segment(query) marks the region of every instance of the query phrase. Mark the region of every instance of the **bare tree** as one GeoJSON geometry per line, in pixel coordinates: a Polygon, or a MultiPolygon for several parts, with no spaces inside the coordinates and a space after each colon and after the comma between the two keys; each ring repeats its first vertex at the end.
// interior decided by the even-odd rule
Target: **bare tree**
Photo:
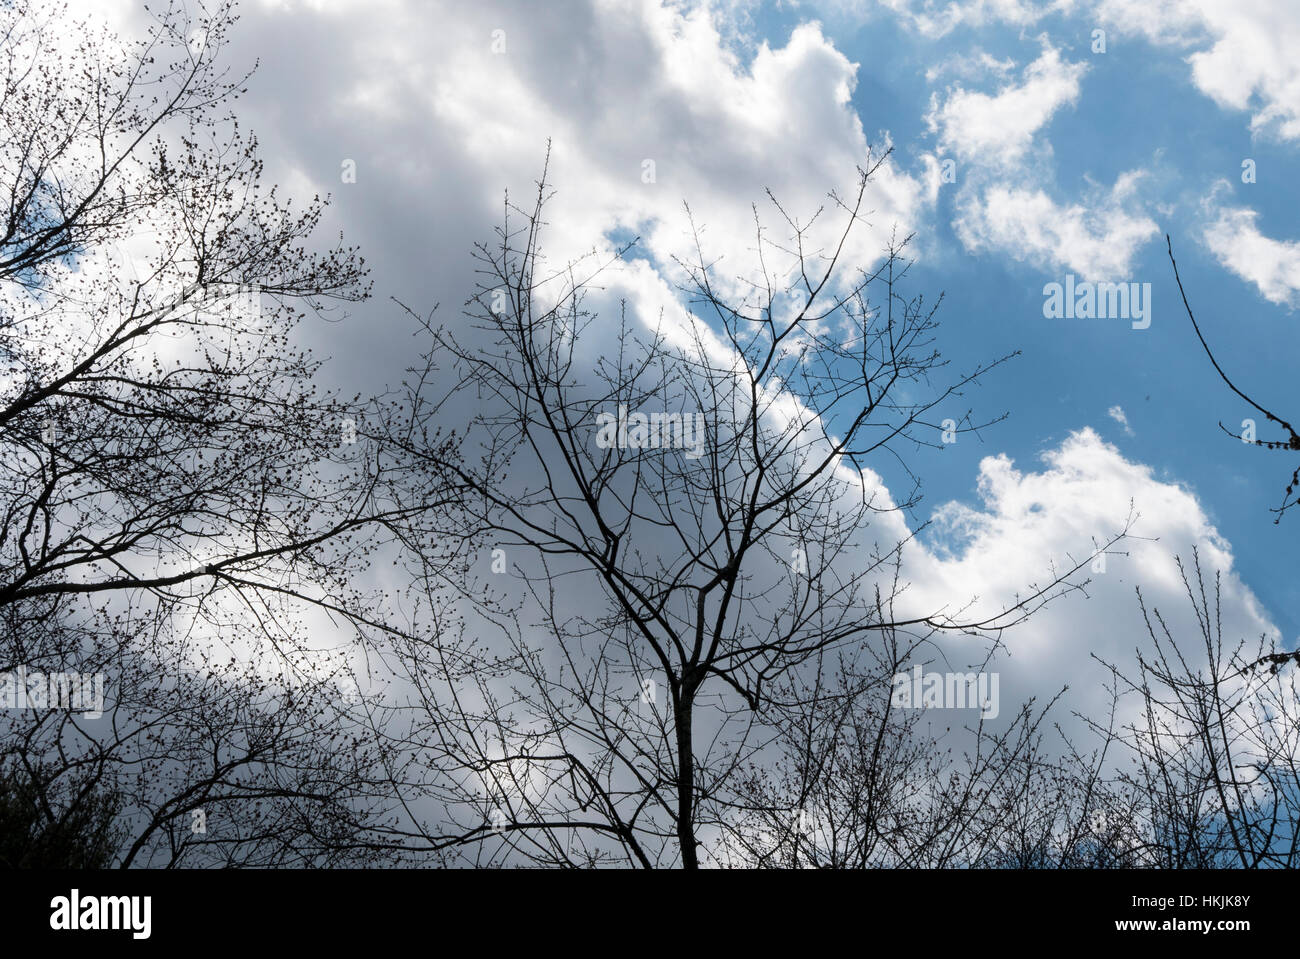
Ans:
{"type": "MultiPolygon", "coordinates": [[[[1195,318],[1182,283],[1173,254],[1171,240],[1167,234],[1167,250],[1185,308],[1199,341],[1218,375],[1232,392],[1265,417],[1268,422],[1280,428],[1285,434],[1284,439],[1258,439],[1252,426],[1235,432],[1229,429],[1220,421],[1219,426],[1222,431],[1241,442],[1271,450],[1300,451],[1300,436],[1289,422],[1263,406],[1234,384],[1219,363],[1206,340],[1195,318]]],[[[1295,505],[1300,494],[1300,467],[1296,467],[1285,489],[1281,505],[1272,511],[1276,513],[1275,524],[1279,523],[1286,511],[1295,505]]]]}
{"type": "MultiPolygon", "coordinates": [[[[385,801],[371,790],[377,757],[357,744],[369,720],[348,721],[342,653],[404,629],[367,570],[382,555],[437,556],[427,519],[455,502],[446,474],[375,440],[391,432],[440,455],[447,451],[425,414],[389,395],[347,399],[319,387],[321,363],[297,343],[294,327],[309,311],[367,296],[364,262],[347,246],[316,252],[312,242],[325,207],[318,197],[299,210],[262,185],[255,140],[239,132],[229,106],[244,81],[218,64],[234,16],[228,3],[195,18],[175,3],[157,15],[146,39],[130,45],[53,9],[19,0],[0,10],[0,194],[5,200],[0,262],[0,673],[106,675],[105,717],[38,708],[4,713],[0,756],[21,766],[47,826],[100,788],[122,800],[128,840],[118,862],[320,863],[344,860],[385,801]],[[211,831],[192,831],[194,812],[203,810],[211,831]]],[[[407,559],[418,578],[428,564],[407,559]]]]}
{"type": "Polygon", "coordinates": [[[88,790],[85,780],[64,779],[61,784],[71,795],[66,797],[48,787],[44,768],[39,767],[31,774],[16,763],[4,763],[0,768],[0,868],[103,868],[110,865],[120,841],[118,819],[123,804],[113,792],[91,785],[88,790]]]}
{"type": "Polygon", "coordinates": [[[1197,634],[1192,642],[1177,640],[1178,631],[1158,609],[1148,609],[1138,592],[1150,647],[1139,655],[1133,674],[1109,664],[1121,693],[1138,697],[1139,718],[1105,734],[1132,760],[1131,767],[1120,763],[1115,783],[1133,798],[1134,846],[1139,865],[1162,868],[1294,867],[1297,861],[1300,817],[1300,738],[1294,670],[1283,668],[1295,655],[1280,652],[1263,636],[1253,644],[1224,637],[1218,573],[1211,589],[1195,553],[1191,575],[1178,561],[1197,634]]]}
{"type": "Polygon", "coordinates": [[[939,868],[1004,865],[1009,847],[1044,830],[1063,807],[1045,800],[1048,763],[1042,749],[1040,729],[1055,699],[1039,710],[1029,702],[995,733],[981,716],[972,728],[953,728],[951,719],[937,729],[923,710],[901,708],[893,701],[894,677],[906,674],[927,644],[926,637],[905,638],[888,631],[874,646],[841,653],[831,661],[819,656],[818,668],[785,692],[788,707],[779,717],[778,755],[751,769],[744,791],[749,803],[730,836],[736,865],[787,868],[939,868]]]}
{"type": "MultiPolygon", "coordinates": [[[[770,198],[782,229],[775,240],[755,212],[755,266],[739,280],[722,276],[696,237],[695,254],[676,262],[689,312],[644,330],[623,313],[616,335],[603,340],[594,376],[582,374],[581,347],[602,332],[587,304],[600,274],[630,249],[551,267],[543,255],[545,175],[527,209],[508,200],[495,243],[476,247],[483,280],[470,305],[476,340],[431,327],[433,348],[454,357],[462,395],[480,406],[458,477],[469,493],[467,537],[474,537],[518,588],[475,592],[478,616],[453,639],[445,629],[431,645],[412,644],[403,659],[427,719],[423,741],[451,779],[435,792],[450,821],[425,839],[478,861],[505,857],[558,865],[624,862],[645,867],[722,860],[725,833],[749,810],[748,771],[778,737],[790,679],[834,653],[907,632],[961,631],[991,641],[1063,590],[1080,565],[1035,586],[992,615],[965,615],[957,606],[893,615],[906,584],[897,577],[910,535],[880,541],[876,518],[914,503],[918,489],[898,503],[864,477],[865,464],[922,445],[940,445],[940,411],[1002,359],[949,375],[933,343],[936,305],[903,295],[905,239],[891,243],[870,271],[846,262],[851,232],[863,226],[868,186],[884,155],[859,172],[855,190],[802,223],[770,198]],[[819,243],[816,230],[837,215],[833,236],[819,243]]],[[[959,432],[983,427],[967,411],[953,418],[959,432]]]]}
{"type": "Polygon", "coordinates": [[[1026,703],[997,734],[978,724],[957,738],[920,723],[920,715],[891,708],[889,675],[903,669],[917,644],[889,641],[856,658],[840,657],[791,698],[800,705],[781,734],[779,759],[751,769],[749,811],[735,832],[740,862],[761,866],[842,868],[923,867],[1208,869],[1213,868],[1292,868],[1296,865],[1300,743],[1293,653],[1281,653],[1263,636],[1253,645],[1225,642],[1217,576],[1212,591],[1196,555],[1191,575],[1179,562],[1196,636],[1192,644],[1175,638],[1181,630],[1138,596],[1148,642],[1136,654],[1136,673],[1110,663],[1110,710],[1104,717],[1075,714],[1072,733],[1055,723],[1056,737],[1044,742],[1044,720],[1060,695],[1039,710],[1026,703]]]}

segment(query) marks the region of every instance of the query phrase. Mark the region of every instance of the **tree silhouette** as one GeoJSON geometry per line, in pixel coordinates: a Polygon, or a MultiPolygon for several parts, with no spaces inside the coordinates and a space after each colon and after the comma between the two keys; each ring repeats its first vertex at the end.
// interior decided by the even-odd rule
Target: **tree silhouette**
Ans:
{"type": "MultiPolygon", "coordinates": [[[[1172,250],[1172,242],[1167,234],[1167,249],[1178,287],[1187,313],[1202,347],[1220,378],[1233,392],[1265,417],[1268,422],[1275,424],[1286,433],[1286,438],[1279,440],[1262,440],[1250,435],[1246,431],[1234,432],[1219,422],[1220,429],[1241,442],[1271,450],[1300,451],[1300,436],[1288,421],[1261,405],[1235,385],[1216,359],[1196,320],[1186,295],[1172,250]]],[[[1281,505],[1272,511],[1276,513],[1275,524],[1279,523],[1285,512],[1296,504],[1300,491],[1300,467],[1296,467],[1286,487],[1281,505]]]]}
{"type": "Polygon", "coordinates": [[[157,14],[145,40],[128,45],[59,11],[17,1],[0,10],[0,192],[6,208],[0,245],[0,670],[105,676],[105,717],[62,709],[6,710],[0,717],[0,760],[23,767],[25,788],[47,791],[47,819],[55,796],[88,802],[103,789],[120,800],[125,842],[116,862],[314,863],[344,861],[385,802],[372,791],[377,756],[361,739],[370,727],[350,714],[348,644],[402,628],[367,572],[378,557],[421,543],[425,518],[455,501],[444,473],[378,445],[374,437],[390,430],[442,448],[418,410],[386,396],[344,398],[319,387],[320,361],[295,341],[295,326],[310,311],[367,297],[364,263],[352,248],[314,249],[324,201],[297,208],[263,185],[255,140],[240,132],[229,105],[244,83],[218,64],[234,17],[227,3],[194,18],[177,3],[157,14]]]}
{"type": "Polygon", "coordinates": [[[91,785],[88,790],[84,783],[68,783],[69,797],[56,796],[43,785],[44,771],[38,768],[30,775],[13,763],[6,763],[0,769],[0,868],[84,869],[103,868],[110,865],[118,842],[116,818],[121,809],[120,797],[91,785]]]}
{"type": "MultiPolygon", "coordinates": [[[[893,502],[863,474],[868,462],[919,445],[940,446],[941,410],[1002,360],[950,375],[932,343],[936,305],[903,295],[905,240],[892,243],[874,269],[855,269],[846,254],[881,156],[859,174],[852,196],[835,196],[810,222],[800,222],[769,197],[782,231],[776,238],[757,218],[753,271],[735,283],[720,274],[695,232],[695,254],[676,262],[690,312],[643,332],[625,314],[593,375],[583,375],[577,350],[601,319],[585,305],[601,273],[631,249],[552,267],[542,253],[549,188],[544,174],[528,208],[509,202],[494,244],[476,247],[482,281],[470,307],[476,341],[430,324],[433,348],[454,358],[459,387],[482,411],[466,436],[479,452],[455,468],[467,492],[467,533],[513,575],[516,593],[467,589],[479,616],[402,657],[427,719],[423,732],[430,754],[453,781],[435,791],[452,824],[424,837],[436,848],[562,865],[620,862],[647,867],[721,861],[723,835],[746,810],[745,767],[764,755],[790,708],[785,683],[827,655],[902,633],[960,632],[990,641],[1065,590],[1082,564],[1029,588],[1007,608],[979,616],[953,607],[895,614],[894,602],[905,592],[899,565],[912,537],[875,543],[877,518],[913,501],[893,502]],[[817,233],[830,216],[840,217],[829,236],[817,233]]],[[[986,425],[963,413],[953,424],[963,433],[986,425]]]]}

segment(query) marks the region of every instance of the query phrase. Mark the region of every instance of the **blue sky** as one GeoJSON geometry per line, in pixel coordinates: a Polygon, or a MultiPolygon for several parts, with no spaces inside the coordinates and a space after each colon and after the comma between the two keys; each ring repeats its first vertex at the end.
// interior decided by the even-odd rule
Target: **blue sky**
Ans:
{"type": "Polygon", "coordinates": [[[1128,457],[1150,466],[1161,479],[1193,490],[1218,530],[1232,543],[1239,569],[1290,641],[1298,631],[1300,545],[1287,518],[1275,526],[1273,513],[1295,463],[1291,454],[1244,447],[1219,431],[1218,422],[1237,429],[1245,416],[1256,416],[1217,379],[1184,313],[1166,253],[1164,233],[1170,233],[1193,307],[1222,364],[1259,402],[1286,417],[1297,342],[1294,311],[1288,303],[1269,302],[1255,283],[1224,266],[1204,242],[1208,200],[1256,211],[1259,232],[1280,242],[1292,240],[1299,196],[1294,175],[1297,143],[1270,128],[1251,131],[1252,113],[1267,103],[1267,91],[1256,91],[1247,110],[1218,104],[1194,83],[1187,56],[1208,43],[1160,44],[1082,5],[1072,14],[1048,13],[1030,24],[987,22],[932,36],[884,10],[861,15],[767,3],[752,12],[752,38],[779,47],[808,15],[820,13],[825,36],[859,67],[852,105],[868,128],[889,131],[899,165],[922,175],[920,156],[944,153],[927,121],[933,95],[944,101],[951,83],[993,96],[1022,84],[1021,69],[1052,47],[1066,63],[1087,65],[1075,99],[1061,105],[1033,135],[1039,155],[1033,171],[1014,170],[992,180],[1042,189],[1060,205],[1087,204],[1090,191],[1130,171],[1144,171],[1124,210],[1153,219],[1159,231],[1137,247],[1126,270],[1107,279],[1152,283],[1153,312],[1151,328],[1135,332],[1123,320],[1044,319],[1042,285],[1079,270],[1064,258],[1023,262],[1020,249],[970,250],[953,227],[963,175],[987,175],[959,159],[956,184],[945,184],[919,243],[922,251],[913,272],[918,289],[945,291],[941,346],[951,358],[998,356],[1018,349],[1023,355],[987,378],[971,398],[978,412],[1012,414],[978,439],[918,454],[928,503],[973,497],[977,460],[995,450],[1027,464],[1070,430],[1090,424],[1128,457]],[[1010,67],[968,79],[926,73],[982,54],[1010,67]],[[1242,183],[1242,161],[1255,160],[1256,183],[1242,183]],[[1092,52],[1097,24],[1106,30],[1106,52],[1092,52]],[[1116,405],[1123,410],[1128,428],[1107,414],[1116,405]]]}

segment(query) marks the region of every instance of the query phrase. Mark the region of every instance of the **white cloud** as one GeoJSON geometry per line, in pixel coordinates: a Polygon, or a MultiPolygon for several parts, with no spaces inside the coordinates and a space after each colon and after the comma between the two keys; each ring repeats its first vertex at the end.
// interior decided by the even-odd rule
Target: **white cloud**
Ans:
{"type": "MultiPolygon", "coordinates": [[[[942,98],[934,93],[925,121],[937,135],[939,153],[953,153],[970,166],[956,199],[954,229],[968,252],[991,252],[1052,269],[1067,268],[1095,279],[1116,279],[1127,275],[1136,250],[1159,231],[1136,193],[1141,171],[1123,173],[1109,190],[1094,186],[1081,201],[1061,204],[1049,194],[1044,169],[1052,150],[1042,131],[1061,107],[1077,102],[1088,64],[1067,62],[1045,38],[1040,38],[1044,50],[1023,71],[1019,82],[1005,84],[993,95],[953,85],[942,98]]],[[[930,196],[937,196],[937,165],[930,163],[930,196]]]]}
{"type": "Polygon", "coordinates": [[[1257,132],[1273,132],[1285,139],[1300,139],[1300,62],[1294,54],[1300,43],[1300,7],[1291,0],[1177,0],[1103,0],[1098,7],[1099,18],[1114,29],[1142,35],[1155,43],[1197,48],[1187,58],[1195,85],[1222,107],[1251,111],[1251,130],[1257,132]]]}
{"type": "Polygon", "coordinates": [[[1203,230],[1203,240],[1222,265],[1243,279],[1254,284],[1265,299],[1272,303],[1295,307],[1300,289],[1300,242],[1276,240],[1263,234],[1256,225],[1257,211],[1244,207],[1220,207],[1215,209],[1213,219],[1203,230]]]}
{"type": "MultiPolygon", "coordinates": [[[[1251,131],[1272,132],[1285,139],[1300,139],[1300,62],[1293,54],[1300,45],[1300,5],[1290,0],[1030,0],[880,0],[904,25],[929,38],[945,37],[958,28],[975,29],[1000,23],[1027,30],[1053,14],[1085,16],[1117,35],[1141,36],[1156,44],[1186,49],[1194,85],[1222,107],[1251,112],[1251,131]]],[[[831,15],[857,14],[860,20],[871,7],[854,0],[818,0],[810,5],[831,15]]]]}
{"type": "MultiPolygon", "coordinates": [[[[732,49],[710,7],[596,1],[562,18],[537,5],[491,9],[450,3],[442,14],[425,4],[398,4],[383,17],[333,16],[299,8],[293,17],[310,29],[329,29],[350,58],[337,79],[321,71],[347,107],[328,119],[340,139],[349,138],[354,117],[365,116],[369,130],[358,164],[382,170],[418,204],[447,153],[460,160],[457,185],[442,179],[438,192],[468,191],[499,211],[501,189],[528,190],[538,176],[547,139],[553,141],[551,175],[559,194],[551,209],[550,251],[557,261],[589,248],[617,227],[638,233],[661,263],[691,250],[682,204],[687,201],[716,253],[745,250],[755,243],[752,207],[769,187],[792,214],[807,218],[825,203],[827,190],[847,191],[868,156],[869,132],[849,102],[858,70],[812,23],[797,27],[782,47],[761,43],[744,59],[732,49]],[[490,50],[495,30],[502,31],[503,53],[490,50]],[[436,154],[421,141],[437,137],[436,154]]],[[[880,172],[872,192],[872,226],[859,231],[849,256],[862,263],[874,260],[893,226],[910,233],[925,202],[922,185],[890,164],[880,172]]],[[[877,156],[889,143],[874,127],[869,136],[877,156]]]]}
{"type": "Polygon", "coordinates": [[[893,11],[906,24],[924,35],[932,37],[944,36],[959,27],[976,28],[999,22],[1024,27],[1034,25],[1046,16],[1058,12],[1068,12],[1078,6],[1077,0],[881,0],[881,5],[893,11]]]}
{"type": "Polygon", "coordinates": [[[1132,172],[1121,175],[1109,190],[1097,188],[1081,203],[1059,204],[1043,190],[1001,183],[965,195],[954,226],[962,242],[971,252],[1001,252],[1018,260],[1054,270],[1069,270],[1091,280],[1119,280],[1129,276],[1132,260],[1141,246],[1159,233],[1158,225],[1144,213],[1134,194],[1140,173],[1132,172]]]}
{"type": "Polygon", "coordinates": [[[994,95],[964,89],[960,86],[951,87],[941,104],[937,94],[932,95],[930,111],[925,118],[930,129],[938,133],[940,149],[954,151],[964,159],[973,159],[986,164],[1009,164],[1019,161],[1030,147],[1036,134],[1060,107],[1077,101],[1087,64],[1063,62],[1056,48],[1046,45],[1041,55],[1024,69],[1021,83],[1005,85],[994,95]]]}
{"type": "MultiPolygon", "coordinates": [[[[935,512],[940,533],[960,542],[960,549],[909,556],[914,605],[918,608],[972,595],[980,598],[968,615],[986,614],[1014,601],[1016,584],[1043,584],[1050,563],[1058,568],[1084,562],[1123,525],[1131,509],[1138,515],[1133,539],[1117,544],[1106,557],[1102,572],[1085,565],[1083,575],[1091,579],[1086,595],[1076,593],[1054,602],[1003,636],[1009,656],[1001,663],[1003,715],[1011,704],[1033,695],[1042,699],[1069,684],[1069,707],[1099,717],[1106,703],[1102,685],[1106,675],[1092,655],[1128,666],[1145,633],[1133,588],[1140,585],[1145,599],[1165,613],[1188,655],[1196,656],[1195,628],[1174,558],[1190,563],[1193,547],[1198,547],[1207,575],[1222,574],[1223,636],[1253,640],[1265,633],[1277,636],[1277,629],[1235,570],[1231,547],[1214,528],[1192,491],[1157,477],[1149,467],[1128,460],[1090,428],[1072,433],[1061,445],[1042,454],[1043,469],[1023,472],[1004,454],[983,459],[979,477],[980,505],[948,503],[935,512]]],[[[960,643],[945,646],[950,654],[960,643]]]]}
{"type": "Polygon", "coordinates": [[[979,79],[991,75],[1004,80],[1015,70],[1015,60],[1009,57],[1000,61],[985,51],[978,50],[968,55],[957,54],[928,67],[925,75],[928,82],[932,83],[944,76],[949,75],[970,80],[979,79]]]}
{"type": "Polygon", "coordinates": [[[1107,415],[1116,422],[1121,425],[1126,435],[1130,437],[1136,435],[1130,425],[1126,414],[1122,407],[1118,405],[1113,405],[1107,411],[1107,415]]]}

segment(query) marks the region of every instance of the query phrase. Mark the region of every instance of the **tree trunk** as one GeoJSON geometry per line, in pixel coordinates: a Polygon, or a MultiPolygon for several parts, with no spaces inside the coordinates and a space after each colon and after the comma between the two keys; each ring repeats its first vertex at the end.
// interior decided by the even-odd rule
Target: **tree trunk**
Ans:
{"type": "Polygon", "coordinates": [[[675,723],[678,759],[677,790],[678,794],[677,831],[681,852],[683,868],[690,870],[699,869],[694,828],[693,798],[694,765],[692,745],[692,723],[694,688],[683,682],[683,689],[676,708],[675,723]]]}

